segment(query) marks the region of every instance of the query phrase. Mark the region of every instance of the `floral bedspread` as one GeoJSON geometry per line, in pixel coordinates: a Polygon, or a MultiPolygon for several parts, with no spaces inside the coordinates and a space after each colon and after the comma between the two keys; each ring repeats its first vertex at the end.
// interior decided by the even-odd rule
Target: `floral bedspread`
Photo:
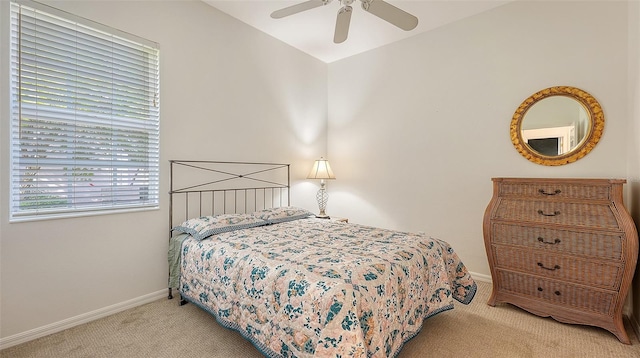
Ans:
{"type": "Polygon", "coordinates": [[[476,292],[476,284],[452,248],[444,241],[426,236],[320,219],[302,219],[294,221],[218,234],[202,241],[186,238],[181,249],[180,293],[186,299],[213,314],[221,324],[238,331],[268,357],[395,357],[405,343],[420,331],[424,319],[453,307],[453,298],[467,305],[476,292]]]}

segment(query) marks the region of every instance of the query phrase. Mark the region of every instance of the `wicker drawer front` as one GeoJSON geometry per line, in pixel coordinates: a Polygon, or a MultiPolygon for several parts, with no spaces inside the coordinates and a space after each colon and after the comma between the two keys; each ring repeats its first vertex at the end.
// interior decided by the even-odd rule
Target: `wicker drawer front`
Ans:
{"type": "Polygon", "coordinates": [[[499,223],[494,223],[492,226],[493,230],[492,243],[523,246],[560,253],[591,257],[602,259],[621,260],[622,256],[624,236],[620,233],[583,232],[568,230],[560,230],[552,229],[540,226],[524,226],[515,224],[499,223]]]}
{"type": "Polygon", "coordinates": [[[605,204],[590,204],[566,202],[503,199],[497,209],[495,213],[494,219],[530,222],[545,224],[557,224],[595,228],[612,229],[619,229],[618,222],[609,205],[605,204]]]}
{"type": "Polygon", "coordinates": [[[606,201],[610,200],[610,188],[608,185],[604,186],[600,185],[579,185],[568,183],[541,183],[503,183],[500,188],[500,196],[505,197],[553,198],[564,199],[575,199],[598,200],[602,200],[606,201]]]}
{"type": "Polygon", "coordinates": [[[565,306],[580,310],[593,312],[606,315],[612,315],[612,305],[615,300],[615,291],[610,292],[590,289],[583,287],[550,280],[546,280],[533,276],[500,270],[498,270],[497,278],[502,291],[506,291],[542,300],[558,305],[565,306]]]}
{"type": "Polygon", "coordinates": [[[550,255],[546,252],[538,250],[524,249],[520,249],[513,247],[499,245],[494,247],[494,253],[497,267],[529,273],[535,275],[608,289],[618,289],[622,271],[621,264],[614,261],[608,262],[589,260],[576,259],[575,257],[558,255],[550,255]]]}

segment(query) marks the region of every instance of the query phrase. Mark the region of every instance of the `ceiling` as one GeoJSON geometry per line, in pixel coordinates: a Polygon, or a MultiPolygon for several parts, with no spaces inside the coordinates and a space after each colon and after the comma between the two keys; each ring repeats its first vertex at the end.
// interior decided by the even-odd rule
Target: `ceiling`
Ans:
{"type": "Polygon", "coordinates": [[[280,19],[274,19],[269,16],[273,11],[306,1],[252,0],[201,0],[229,15],[294,47],[324,62],[329,63],[425,32],[455,21],[480,13],[512,1],[513,0],[420,0],[404,1],[388,0],[387,2],[419,18],[418,26],[414,30],[405,31],[361,9],[359,0],[354,1],[349,33],[346,41],[340,44],[334,44],[333,37],[337,13],[342,6],[339,0],[334,0],[329,4],[280,19]]]}

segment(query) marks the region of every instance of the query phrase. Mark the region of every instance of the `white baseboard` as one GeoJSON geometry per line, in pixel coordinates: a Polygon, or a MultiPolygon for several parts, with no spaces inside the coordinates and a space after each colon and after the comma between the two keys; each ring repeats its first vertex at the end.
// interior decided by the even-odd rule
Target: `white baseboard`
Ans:
{"type": "Polygon", "coordinates": [[[0,338],[0,350],[7,348],[61,331],[108,316],[122,311],[155,301],[162,298],[167,298],[168,293],[167,289],[158,291],[126,301],[73,317],[37,328],[7,337],[0,338]]]}
{"type": "Polygon", "coordinates": [[[470,272],[471,275],[474,280],[483,282],[492,283],[492,277],[489,275],[482,274],[473,272],[470,272]]]}
{"type": "Polygon", "coordinates": [[[630,319],[631,325],[634,332],[633,332],[640,341],[640,321],[639,323],[635,316],[632,315],[629,319],[630,319]]]}

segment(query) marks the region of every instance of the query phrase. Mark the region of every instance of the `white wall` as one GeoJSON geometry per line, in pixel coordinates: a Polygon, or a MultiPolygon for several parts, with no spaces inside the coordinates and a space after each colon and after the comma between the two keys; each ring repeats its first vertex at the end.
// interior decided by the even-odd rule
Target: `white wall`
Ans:
{"type": "Polygon", "coordinates": [[[512,3],[391,45],[329,64],[329,158],[337,178],[328,189],[332,195],[329,213],[348,217],[353,222],[413,231],[422,231],[449,241],[471,271],[486,275],[490,274],[483,241],[482,224],[484,211],[492,195],[492,177],[627,177],[629,110],[627,103],[627,2],[541,2],[512,3]],[[510,140],[509,125],[513,114],[524,99],[541,89],[559,85],[575,86],[592,94],[602,105],[606,119],[604,135],[593,151],[578,162],[560,167],[544,167],[528,161],[515,150],[510,140]]]}
{"type": "MultiPolygon", "coordinates": [[[[640,224],[640,2],[634,1],[629,2],[629,25],[628,29],[629,65],[629,79],[628,100],[630,124],[628,134],[628,139],[629,143],[628,176],[629,185],[632,199],[626,202],[637,225],[640,224]]],[[[640,264],[636,270],[632,292],[633,302],[633,312],[632,323],[638,335],[640,336],[640,264]]]]}
{"type": "Polygon", "coordinates": [[[8,23],[8,1],[0,1],[0,33],[2,46],[0,50],[1,107],[0,148],[0,336],[7,345],[24,337],[31,337],[41,329],[142,297],[164,295],[167,279],[166,251],[168,238],[168,159],[242,160],[292,163],[293,204],[316,209],[314,197],[317,186],[304,180],[313,160],[326,153],[327,68],[325,64],[234,19],[199,1],[46,1],[50,5],[160,43],[161,56],[161,210],[138,213],[8,224],[9,123],[7,82],[8,78],[8,23]]]}

